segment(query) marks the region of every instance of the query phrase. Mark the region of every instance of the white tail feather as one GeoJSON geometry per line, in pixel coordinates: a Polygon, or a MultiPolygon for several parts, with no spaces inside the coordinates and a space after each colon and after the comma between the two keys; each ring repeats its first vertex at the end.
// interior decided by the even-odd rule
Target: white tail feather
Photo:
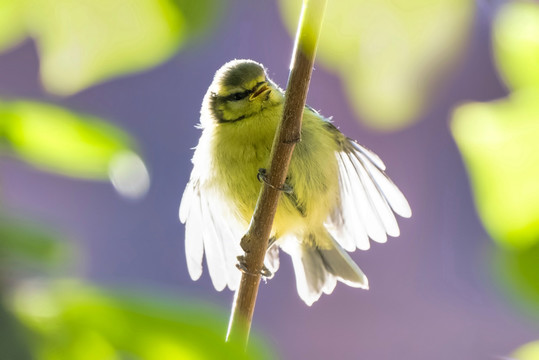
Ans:
{"type": "Polygon", "coordinates": [[[368,289],[368,282],[367,278],[362,271],[341,246],[332,238],[330,234],[325,231],[314,235],[306,235],[306,238],[299,242],[295,239],[288,239],[281,244],[282,249],[291,256],[296,277],[296,283],[298,292],[302,300],[309,306],[319,299],[322,293],[330,294],[335,287],[338,280],[349,286],[360,288],[368,289]]]}

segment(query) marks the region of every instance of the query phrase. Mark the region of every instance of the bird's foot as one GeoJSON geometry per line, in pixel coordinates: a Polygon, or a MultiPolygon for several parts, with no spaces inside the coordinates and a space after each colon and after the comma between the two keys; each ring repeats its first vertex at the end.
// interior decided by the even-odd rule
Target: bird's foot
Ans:
{"type": "MultiPolygon", "coordinates": [[[[247,268],[246,264],[246,260],[244,255],[241,255],[237,257],[238,262],[236,265],[237,268],[244,273],[247,274],[255,276],[259,274],[250,272],[247,268]]],[[[273,275],[271,271],[264,265],[260,271],[260,275],[265,278],[271,278],[273,275]]]]}
{"type": "Polygon", "coordinates": [[[257,179],[261,182],[263,182],[270,187],[276,190],[285,192],[285,193],[289,194],[293,193],[293,187],[286,183],[286,182],[280,187],[275,186],[270,183],[267,177],[267,170],[263,168],[258,169],[257,179]]]}

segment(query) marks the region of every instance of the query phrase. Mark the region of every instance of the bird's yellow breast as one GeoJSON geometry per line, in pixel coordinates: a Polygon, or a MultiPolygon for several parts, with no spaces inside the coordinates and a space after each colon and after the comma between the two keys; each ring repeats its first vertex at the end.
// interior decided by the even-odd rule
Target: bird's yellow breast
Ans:
{"type": "MultiPolygon", "coordinates": [[[[295,148],[290,164],[287,183],[293,188],[293,194],[282,193],[274,222],[274,233],[281,235],[303,231],[308,227],[321,226],[338,200],[338,170],[335,152],[337,147],[334,138],[324,125],[324,121],[311,111],[306,110],[303,117],[302,138],[295,148]]],[[[269,159],[273,140],[282,111],[282,104],[263,111],[255,116],[233,123],[218,124],[212,131],[211,151],[213,180],[222,191],[225,198],[233,207],[237,215],[246,225],[250,222],[262,184],[257,179],[258,169],[269,168],[269,159]]]]}

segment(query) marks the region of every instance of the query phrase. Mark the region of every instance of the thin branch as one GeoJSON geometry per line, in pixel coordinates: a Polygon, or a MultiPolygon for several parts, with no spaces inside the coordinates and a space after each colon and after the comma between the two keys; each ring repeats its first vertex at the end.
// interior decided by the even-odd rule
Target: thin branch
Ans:
{"type": "Polygon", "coordinates": [[[274,139],[271,155],[271,163],[267,179],[272,186],[266,184],[262,187],[249,229],[240,242],[245,254],[246,271],[243,273],[239,287],[236,293],[226,340],[247,345],[264,259],[280,194],[278,190],[285,182],[291,157],[296,143],[301,140],[301,124],[321,26],[327,0],[304,0],[296,37],[289,78],[286,93],[282,119],[274,139]]]}

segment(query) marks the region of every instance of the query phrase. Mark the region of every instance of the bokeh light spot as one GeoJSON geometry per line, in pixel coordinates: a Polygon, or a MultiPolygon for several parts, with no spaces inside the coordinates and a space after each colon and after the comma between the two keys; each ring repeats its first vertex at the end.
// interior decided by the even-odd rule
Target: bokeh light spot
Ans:
{"type": "Polygon", "coordinates": [[[109,166],[109,177],[114,187],[118,192],[122,196],[133,199],[138,199],[142,197],[148,192],[150,185],[150,175],[142,159],[136,154],[130,151],[123,151],[113,156],[109,166]]]}

